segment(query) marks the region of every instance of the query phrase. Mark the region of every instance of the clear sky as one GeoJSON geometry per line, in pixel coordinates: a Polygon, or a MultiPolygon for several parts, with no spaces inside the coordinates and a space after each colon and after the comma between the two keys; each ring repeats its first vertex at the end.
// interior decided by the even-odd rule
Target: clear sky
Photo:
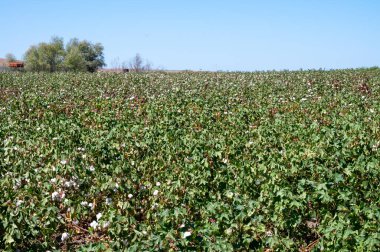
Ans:
{"type": "Polygon", "coordinates": [[[117,58],[119,62],[128,61],[137,53],[151,62],[154,67],[162,67],[169,70],[191,69],[196,70],[237,70],[241,71],[295,69],[319,69],[368,67],[380,65],[380,0],[237,0],[231,1],[215,0],[78,0],[0,0],[0,57],[4,57],[6,53],[13,53],[17,58],[22,58],[24,53],[31,45],[49,41],[53,35],[63,37],[66,43],[72,37],[103,43],[105,59],[109,68],[117,58]]]}

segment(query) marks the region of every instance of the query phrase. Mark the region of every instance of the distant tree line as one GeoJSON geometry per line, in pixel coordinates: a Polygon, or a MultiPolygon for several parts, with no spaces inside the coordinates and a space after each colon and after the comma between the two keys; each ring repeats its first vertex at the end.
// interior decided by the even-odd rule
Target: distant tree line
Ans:
{"type": "Polygon", "coordinates": [[[44,42],[31,46],[26,52],[24,57],[25,69],[28,71],[42,72],[40,71],[51,72],[62,71],[85,72],[94,72],[99,68],[105,66],[103,51],[104,47],[99,43],[94,44],[86,40],[81,41],[75,38],[70,40],[65,46],[62,38],[58,37],[53,37],[49,43],[44,42]]]}
{"type": "MultiPolygon", "coordinates": [[[[23,65],[25,71],[40,72],[54,72],[58,71],[83,72],[94,72],[106,65],[104,61],[103,46],[99,43],[94,44],[86,40],[81,41],[76,38],[71,39],[65,46],[63,38],[59,37],[52,37],[51,42],[42,42],[37,45],[32,46],[25,52],[23,65]]],[[[136,54],[129,62],[124,62],[120,65],[118,57],[111,65],[116,69],[138,72],[148,71],[152,70],[152,64],[148,61],[142,58],[140,54],[136,54]]],[[[6,62],[16,62],[17,60],[15,56],[10,53],[6,55],[6,62]]]]}
{"type": "Polygon", "coordinates": [[[127,69],[130,71],[135,72],[141,72],[148,71],[152,70],[152,64],[147,60],[143,59],[139,53],[138,53],[132,58],[131,58],[129,62],[124,61],[121,64],[119,58],[115,58],[111,63],[111,68],[118,70],[127,69]]]}
{"type": "Polygon", "coordinates": [[[151,63],[147,61],[148,62],[144,62],[144,59],[139,55],[141,54],[136,54],[131,60],[129,64],[128,65],[131,70],[137,72],[148,71],[152,69],[151,63]]]}

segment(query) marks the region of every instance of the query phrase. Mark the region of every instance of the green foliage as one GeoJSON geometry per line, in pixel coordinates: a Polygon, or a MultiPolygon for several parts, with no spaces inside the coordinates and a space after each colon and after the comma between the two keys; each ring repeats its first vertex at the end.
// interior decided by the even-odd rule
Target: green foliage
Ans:
{"type": "Polygon", "coordinates": [[[76,73],[36,74],[0,73],[0,250],[42,251],[46,250],[115,251],[126,249],[133,251],[186,251],[190,250],[205,251],[311,251],[380,251],[379,149],[380,145],[380,69],[361,70],[237,73],[188,73],[96,74],[76,73]]]}
{"type": "Polygon", "coordinates": [[[103,53],[103,47],[100,43],[94,44],[87,41],[80,41],[77,39],[72,39],[66,46],[66,51],[65,49],[62,38],[53,37],[51,43],[41,43],[37,46],[33,46],[29,48],[25,55],[25,68],[29,71],[39,72],[43,71],[47,72],[66,71],[70,71],[79,72],[83,71],[94,72],[99,68],[105,65],[103,53]]]}
{"type": "Polygon", "coordinates": [[[67,49],[67,54],[66,54],[64,62],[65,68],[67,71],[82,72],[86,71],[86,63],[85,59],[80,50],[78,47],[71,47],[67,49]]]}
{"type": "Polygon", "coordinates": [[[67,44],[66,49],[67,53],[65,61],[67,69],[75,71],[81,71],[85,70],[89,72],[95,72],[99,68],[105,65],[104,60],[103,52],[104,48],[100,43],[93,44],[85,40],[80,42],[78,39],[73,39],[67,44]]]}
{"type": "Polygon", "coordinates": [[[63,38],[53,37],[50,43],[41,43],[37,46],[33,46],[29,48],[25,55],[25,66],[26,70],[31,71],[38,71],[36,72],[43,71],[54,72],[62,69],[62,64],[65,53],[64,49],[63,38]]]}

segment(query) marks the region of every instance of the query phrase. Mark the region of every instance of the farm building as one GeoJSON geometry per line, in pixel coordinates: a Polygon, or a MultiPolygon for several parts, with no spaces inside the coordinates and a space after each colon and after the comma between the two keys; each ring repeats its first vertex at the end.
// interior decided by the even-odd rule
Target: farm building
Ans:
{"type": "Polygon", "coordinates": [[[7,59],[1,58],[0,59],[0,68],[18,68],[16,69],[23,68],[24,66],[24,62],[22,61],[18,61],[18,60],[10,62],[7,61],[7,59]]]}
{"type": "Polygon", "coordinates": [[[9,62],[8,65],[8,67],[13,68],[23,68],[24,66],[24,62],[20,61],[12,61],[14,62],[9,62]]]}

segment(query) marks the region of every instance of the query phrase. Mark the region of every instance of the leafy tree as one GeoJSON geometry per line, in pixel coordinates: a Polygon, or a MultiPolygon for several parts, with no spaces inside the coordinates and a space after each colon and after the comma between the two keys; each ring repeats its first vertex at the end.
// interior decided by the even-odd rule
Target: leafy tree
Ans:
{"type": "Polygon", "coordinates": [[[24,60],[25,62],[25,69],[29,71],[47,71],[48,67],[47,63],[45,62],[43,62],[41,52],[40,54],[39,46],[31,46],[27,51],[25,54],[24,60]]]}
{"type": "Polygon", "coordinates": [[[81,41],[75,38],[68,42],[66,47],[66,51],[70,58],[65,59],[65,64],[67,69],[75,71],[81,71],[85,70],[91,72],[95,72],[99,68],[105,65],[103,52],[104,48],[100,43],[93,44],[85,40],[81,41]]]}
{"type": "Polygon", "coordinates": [[[64,66],[65,70],[70,71],[79,72],[83,72],[87,70],[85,58],[84,57],[80,51],[78,47],[72,47],[67,50],[67,51],[64,62],[64,66]]]}
{"type": "Polygon", "coordinates": [[[49,66],[49,71],[52,72],[56,71],[61,69],[65,54],[64,46],[62,38],[54,37],[53,37],[51,42],[42,47],[43,51],[42,51],[45,56],[49,66]]]}
{"type": "Polygon", "coordinates": [[[93,44],[85,40],[80,42],[78,39],[73,39],[68,42],[65,49],[62,38],[53,37],[50,43],[41,43],[36,46],[31,46],[25,54],[25,68],[30,71],[47,71],[52,72],[64,70],[69,71],[85,71],[94,72],[99,68],[105,65],[103,53],[104,47],[99,43],[93,44]]]}
{"type": "Polygon", "coordinates": [[[50,43],[40,43],[39,45],[30,47],[25,55],[25,68],[30,71],[46,71],[53,72],[62,69],[62,65],[64,58],[65,52],[64,48],[63,39],[58,37],[53,37],[50,43]]]}

